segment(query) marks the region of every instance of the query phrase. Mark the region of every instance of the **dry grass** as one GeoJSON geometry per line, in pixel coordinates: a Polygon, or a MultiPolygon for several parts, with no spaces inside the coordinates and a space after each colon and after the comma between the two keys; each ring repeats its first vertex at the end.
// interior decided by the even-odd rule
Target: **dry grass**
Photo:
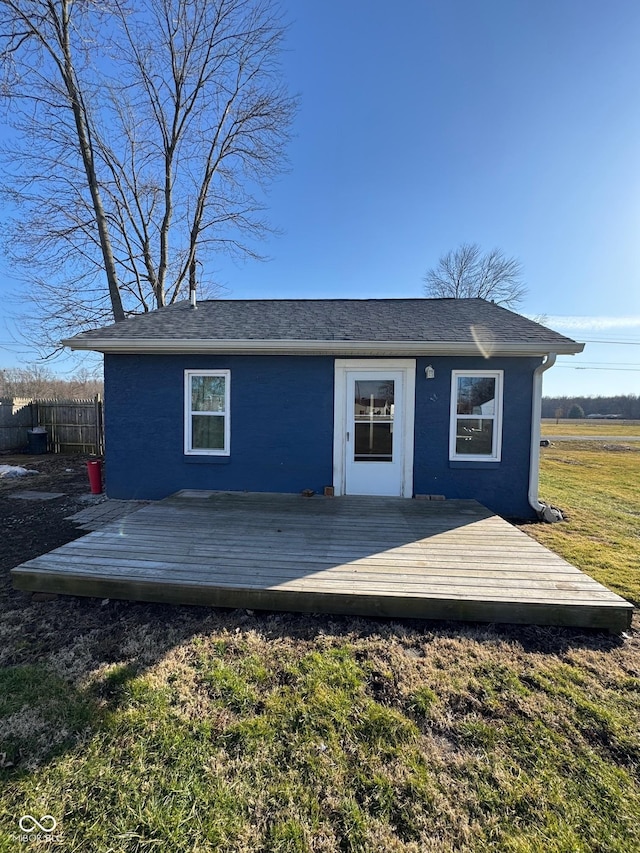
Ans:
{"type": "MultiPolygon", "coordinates": [[[[0,850],[14,850],[15,821],[22,813],[55,815],[67,850],[278,851],[538,851],[632,851],[639,845],[638,741],[640,642],[556,629],[442,626],[218,613],[113,604],[103,608],[105,622],[118,621],[130,635],[125,654],[101,654],[105,638],[94,635],[91,644],[77,638],[78,666],[70,666],[76,643],[36,665],[6,667],[1,686],[5,762],[4,819],[0,821],[0,850]]],[[[52,849],[44,843],[31,842],[29,849],[52,849]]]]}
{"type": "MultiPolygon", "coordinates": [[[[418,623],[264,614],[73,599],[27,605],[10,598],[0,612],[0,775],[5,783],[0,803],[0,851],[32,850],[263,853],[449,853],[456,851],[520,853],[630,853],[640,848],[640,635],[634,630],[628,639],[564,629],[418,623]],[[17,820],[26,814],[55,816],[60,842],[32,837],[21,845],[17,820]]],[[[638,599],[639,453],[607,451],[579,442],[543,451],[543,495],[568,511],[568,523],[527,528],[613,588],[638,599]]]]}
{"type": "Polygon", "coordinates": [[[558,423],[553,419],[543,419],[541,426],[542,435],[551,437],[555,435],[571,435],[588,437],[600,435],[611,436],[640,436],[640,421],[623,421],[600,419],[591,420],[575,419],[560,419],[558,423]]]}
{"type": "Polygon", "coordinates": [[[540,496],[565,510],[566,522],[554,525],[529,525],[524,529],[538,540],[611,589],[635,603],[640,603],[640,490],[640,445],[603,445],[586,441],[560,443],[542,449],[540,496]]]}

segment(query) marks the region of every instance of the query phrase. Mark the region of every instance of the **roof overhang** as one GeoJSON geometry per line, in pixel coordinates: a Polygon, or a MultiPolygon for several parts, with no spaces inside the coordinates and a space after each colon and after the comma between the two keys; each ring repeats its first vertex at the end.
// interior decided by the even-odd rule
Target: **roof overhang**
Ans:
{"type": "Polygon", "coordinates": [[[240,340],[192,339],[88,338],[83,340],[81,336],[61,341],[63,345],[75,350],[86,350],[107,353],[152,354],[203,354],[210,353],[272,355],[316,355],[320,354],[347,355],[410,355],[419,356],[454,355],[491,357],[496,356],[543,356],[551,352],[563,355],[581,353],[585,345],[568,340],[553,342],[521,342],[474,341],[470,342],[448,341],[431,342],[425,341],[350,341],[328,340],[240,340]]]}

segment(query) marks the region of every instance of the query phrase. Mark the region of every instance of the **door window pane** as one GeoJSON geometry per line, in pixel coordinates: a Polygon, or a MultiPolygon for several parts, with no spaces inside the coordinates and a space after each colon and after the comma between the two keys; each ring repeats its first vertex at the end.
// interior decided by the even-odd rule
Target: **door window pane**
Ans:
{"type": "Polygon", "coordinates": [[[392,462],[393,428],[392,423],[377,423],[373,422],[367,423],[357,422],[355,426],[354,461],[383,462],[392,462]]]}
{"type": "Polygon", "coordinates": [[[395,384],[394,380],[356,380],[354,386],[354,462],[391,462],[393,454],[393,429],[395,384]]]}
{"type": "Polygon", "coordinates": [[[356,420],[370,420],[383,421],[393,419],[394,407],[394,380],[357,380],[355,384],[355,407],[354,412],[356,420]]]}

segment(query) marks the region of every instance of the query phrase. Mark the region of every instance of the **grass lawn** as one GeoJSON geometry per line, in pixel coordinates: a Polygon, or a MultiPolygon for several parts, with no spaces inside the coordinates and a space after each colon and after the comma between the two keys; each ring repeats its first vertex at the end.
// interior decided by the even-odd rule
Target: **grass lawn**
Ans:
{"type": "MultiPolygon", "coordinates": [[[[201,609],[75,599],[36,603],[10,593],[0,616],[0,850],[129,851],[299,853],[502,851],[510,853],[635,853],[640,847],[640,639],[637,629],[626,639],[567,629],[396,622],[201,609]],[[17,821],[23,814],[56,818],[55,838],[19,840],[17,821]]],[[[577,442],[543,450],[542,495],[567,511],[567,523],[526,526],[526,530],[620,593],[639,602],[640,452],[614,452],[577,442]]]]}
{"type": "Polygon", "coordinates": [[[529,525],[524,529],[538,540],[614,591],[636,604],[640,604],[640,444],[601,446],[597,442],[579,441],[559,442],[541,450],[540,497],[565,510],[565,523],[548,525],[529,525]]]}
{"type": "Polygon", "coordinates": [[[605,420],[561,419],[557,424],[555,419],[544,419],[541,423],[541,432],[542,436],[567,435],[583,436],[585,437],[601,435],[612,436],[640,436],[640,421],[627,421],[605,420]]]}

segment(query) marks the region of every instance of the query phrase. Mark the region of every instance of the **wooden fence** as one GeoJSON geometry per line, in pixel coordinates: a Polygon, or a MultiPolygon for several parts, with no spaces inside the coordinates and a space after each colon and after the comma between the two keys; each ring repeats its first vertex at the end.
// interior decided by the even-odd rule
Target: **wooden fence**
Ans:
{"type": "Polygon", "coordinates": [[[0,406],[0,450],[18,452],[28,447],[28,430],[36,426],[45,428],[47,433],[47,448],[49,452],[60,453],[77,453],[103,455],[104,450],[103,404],[99,395],[91,400],[35,400],[31,401],[3,400],[0,406]]]}
{"type": "Polygon", "coordinates": [[[13,451],[27,447],[27,430],[37,425],[33,420],[34,414],[31,407],[31,400],[18,398],[2,397],[0,401],[0,451],[13,451]]]}

